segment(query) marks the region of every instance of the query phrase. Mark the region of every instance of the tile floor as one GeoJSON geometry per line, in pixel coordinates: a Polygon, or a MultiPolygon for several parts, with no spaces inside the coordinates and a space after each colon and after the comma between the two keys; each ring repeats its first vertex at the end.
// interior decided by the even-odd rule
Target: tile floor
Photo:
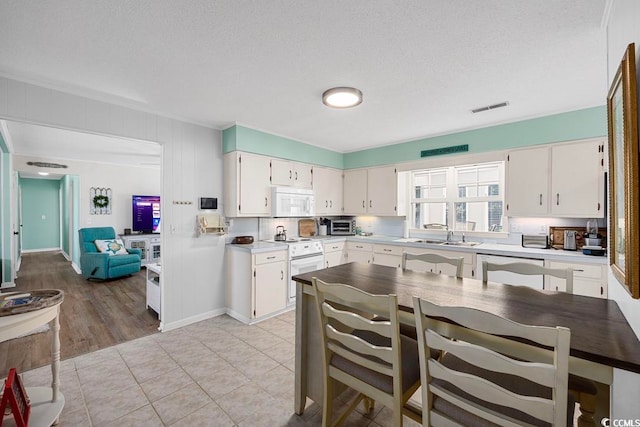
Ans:
{"type": "MultiPolygon", "coordinates": [[[[253,326],[247,326],[228,316],[224,315],[165,333],[160,333],[63,361],[60,372],[61,389],[66,401],[58,426],[269,426],[321,426],[321,412],[318,405],[309,400],[303,416],[298,416],[293,412],[294,390],[294,344],[295,312],[291,311],[253,326]]],[[[390,410],[377,405],[375,410],[367,416],[357,412],[351,413],[344,426],[386,426],[390,424],[390,410]]],[[[51,368],[46,366],[23,373],[24,383],[29,386],[51,385],[51,368]]],[[[419,425],[405,417],[405,426],[419,425]]],[[[340,397],[345,402],[350,396],[340,397]]]]}

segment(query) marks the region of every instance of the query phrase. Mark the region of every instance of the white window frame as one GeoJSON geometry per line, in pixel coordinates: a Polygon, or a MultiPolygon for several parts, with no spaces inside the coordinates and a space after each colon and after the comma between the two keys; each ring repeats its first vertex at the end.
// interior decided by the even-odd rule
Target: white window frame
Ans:
{"type": "Polygon", "coordinates": [[[446,234],[446,231],[431,230],[427,230],[423,228],[415,228],[414,220],[415,214],[415,206],[419,203],[448,203],[447,224],[455,224],[455,202],[481,202],[502,201],[503,205],[502,220],[502,231],[498,232],[480,231],[464,231],[465,235],[480,237],[491,237],[504,238],[508,236],[508,218],[505,213],[504,208],[506,206],[505,175],[505,163],[502,159],[483,162],[477,162],[466,164],[462,164],[411,170],[408,182],[408,207],[407,212],[410,219],[407,223],[409,229],[409,233],[414,235],[423,233],[436,234],[446,234]],[[456,170],[469,167],[476,167],[492,164],[499,164],[499,174],[500,196],[458,197],[458,186],[456,180],[456,170]],[[446,192],[447,196],[443,198],[416,198],[414,178],[416,173],[440,170],[446,170],[446,192]]]}

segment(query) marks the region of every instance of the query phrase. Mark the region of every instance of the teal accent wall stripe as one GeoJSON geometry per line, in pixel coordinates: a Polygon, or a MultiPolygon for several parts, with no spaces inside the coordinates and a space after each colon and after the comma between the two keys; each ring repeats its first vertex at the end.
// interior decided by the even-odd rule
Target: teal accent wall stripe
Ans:
{"type": "Polygon", "coordinates": [[[12,252],[13,250],[11,237],[13,232],[11,221],[11,204],[10,200],[11,190],[11,182],[10,157],[7,148],[1,135],[0,140],[2,143],[0,147],[0,180],[2,187],[0,190],[1,215],[2,219],[0,227],[0,233],[2,248],[0,252],[2,273],[1,282],[13,282],[12,271],[12,252]]]}
{"type": "Polygon", "coordinates": [[[237,126],[233,126],[224,130],[223,131],[223,136],[222,140],[223,146],[223,153],[229,153],[227,152],[237,151],[238,149],[236,145],[236,134],[237,134],[236,130],[237,126]]]}
{"type": "Polygon", "coordinates": [[[236,150],[281,158],[341,169],[343,168],[343,154],[301,142],[237,125],[223,131],[223,149],[225,153],[236,150]]]}
{"type": "Polygon", "coordinates": [[[60,199],[59,195],[60,181],[56,180],[36,179],[25,178],[20,181],[22,192],[22,216],[23,220],[22,235],[23,250],[33,250],[55,248],[59,248],[61,244],[60,239],[60,199]]]}
{"type": "Polygon", "coordinates": [[[607,136],[607,116],[606,105],[591,108],[473,130],[417,140],[344,154],[344,169],[365,167],[419,160],[421,150],[445,147],[464,144],[469,144],[469,153],[487,152],[534,145],[607,136]]]}

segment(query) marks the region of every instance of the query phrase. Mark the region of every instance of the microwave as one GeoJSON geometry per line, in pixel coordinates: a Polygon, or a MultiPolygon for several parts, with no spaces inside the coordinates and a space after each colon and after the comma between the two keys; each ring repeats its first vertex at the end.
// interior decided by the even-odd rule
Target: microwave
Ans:
{"type": "Polygon", "coordinates": [[[310,217],[315,215],[315,201],[313,189],[307,189],[291,187],[272,187],[272,217],[310,217]]]}
{"type": "Polygon", "coordinates": [[[335,219],[330,221],[328,228],[328,234],[333,235],[355,235],[356,227],[356,219],[335,219]]]}

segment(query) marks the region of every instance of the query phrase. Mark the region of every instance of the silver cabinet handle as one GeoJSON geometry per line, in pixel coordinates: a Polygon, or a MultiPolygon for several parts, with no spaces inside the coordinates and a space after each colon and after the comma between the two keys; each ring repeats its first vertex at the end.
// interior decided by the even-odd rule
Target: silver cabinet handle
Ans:
{"type": "Polygon", "coordinates": [[[298,178],[298,173],[296,170],[295,175],[295,179],[297,182],[298,178]]]}
{"type": "Polygon", "coordinates": [[[325,201],[325,207],[328,207],[328,201],[325,201]]]}
{"type": "Polygon", "coordinates": [[[265,198],[265,207],[269,206],[268,205],[268,200],[266,196],[265,198]]]}
{"type": "Polygon", "coordinates": [[[356,248],[362,249],[364,247],[362,246],[356,245],[356,248]]]}
{"type": "Polygon", "coordinates": [[[539,205],[542,206],[542,193],[540,193],[539,198],[539,205]]]}
{"type": "Polygon", "coordinates": [[[328,201],[330,202],[330,207],[332,207],[332,200],[328,201]]]}
{"type": "Polygon", "coordinates": [[[364,199],[362,204],[363,208],[365,208],[365,203],[364,199]]]}
{"type": "Polygon", "coordinates": [[[292,172],[290,169],[290,176],[289,178],[291,181],[292,177],[292,172]]]}
{"type": "Polygon", "coordinates": [[[385,248],[384,247],[383,251],[390,252],[392,252],[392,250],[385,248]]]}
{"type": "Polygon", "coordinates": [[[559,193],[557,193],[557,205],[559,205],[559,193]]]}
{"type": "Polygon", "coordinates": [[[281,269],[281,280],[285,279],[284,278],[284,273],[281,269]]]}
{"type": "Polygon", "coordinates": [[[275,256],[268,256],[267,259],[274,259],[277,257],[275,256]]]}
{"type": "Polygon", "coordinates": [[[370,199],[369,207],[372,208],[372,202],[370,199]]]}

